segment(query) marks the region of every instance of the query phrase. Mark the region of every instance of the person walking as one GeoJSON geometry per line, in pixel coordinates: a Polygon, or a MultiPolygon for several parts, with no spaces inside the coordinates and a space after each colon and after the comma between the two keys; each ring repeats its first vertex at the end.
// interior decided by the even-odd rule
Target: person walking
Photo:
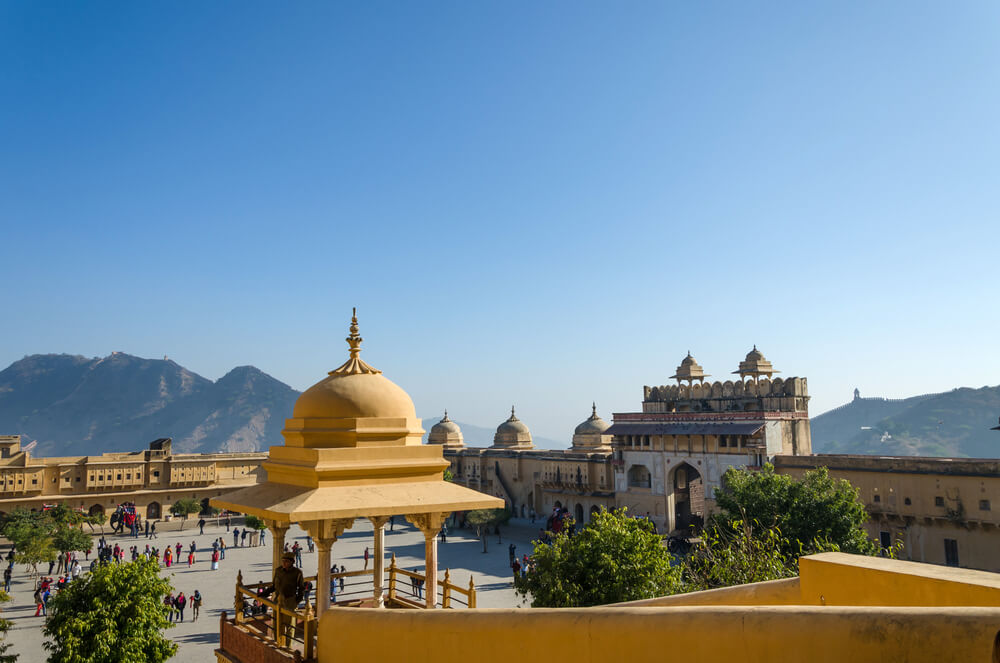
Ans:
{"type": "Polygon", "coordinates": [[[296,566],[300,568],[303,566],[301,552],[302,548],[297,542],[293,545],[292,552],[294,553],[295,557],[296,566]]]}
{"type": "Polygon", "coordinates": [[[239,544],[239,536],[240,532],[239,528],[233,528],[233,547],[237,547],[239,544]]]}
{"type": "Polygon", "coordinates": [[[225,520],[226,531],[228,532],[230,531],[230,527],[231,521],[230,517],[227,513],[225,520]]]}
{"type": "Polygon", "coordinates": [[[167,611],[168,621],[173,623],[176,609],[173,593],[169,593],[164,599],[164,606],[167,611]]]}
{"type": "Polygon", "coordinates": [[[156,533],[156,522],[154,521],[151,526],[150,531],[150,535],[152,539],[157,539],[158,537],[156,533]]]}
{"type": "Polygon", "coordinates": [[[195,560],[195,554],[193,551],[189,551],[188,556],[188,565],[190,569],[193,565],[195,560]]]}
{"type": "Polygon", "coordinates": [[[204,535],[204,529],[206,522],[204,518],[202,518],[198,521],[198,525],[200,529],[200,535],[204,535]]]}
{"type": "Polygon", "coordinates": [[[368,546],[365,546],[365,571],[369,570],[368,569],[368,546]]]}
{"type": "Polygon", "coordinates": [[[219,551],[215,550],[217,551],[213,551],[211,558],[211,570],[218,570],[219,566],[219,557],[220,559],[219,551]]]}
{"type": "MultiPolygon", "coordinates": [[[[275,600],[281,608],[294,611],[304,595],[304,579],[301,570],[293,565],[294,559],[294,554],[284,553],[281,559],[281,566],[273,572],[273,585],[275,593],[275,600]]],[[[292,624],[292,619],[282,620],[285,630],[285,640],[290,635],[292,624]]]]}
{"type": "Polygon", "coordinates": [[[180,592],[174,601],[178,614],[178,621],[183,623],[184,619],[184,611],[186,606],[187,600],[183,592],[180,592]]]}
{"type": "Polygon", "coordinates": [[[7,567],[4,571],[4,591],[9,593],[11,583],[12,575],[12,571],[10,567],[7,567]]]}
{"type": "Polygon", "coordinates": [[[197,621],[199,614],[202,602],[202,596],[197,588],[191,596],[192,617],[192,621],[197,621]]]}
{"type": "Polygon", "coordinates": [[[181,554],[183,548],[182,543],[178,541],[176,544],[175,549],[176,551],[175,556],[178,561],[180,560],[181,554]]]}
{"type": "Polygon", "coordinates": [[[220,545],[219,549],[220,559],[225,559],[226,555],[226,544],[224,540],[220,537],[219,542],[220,540],[220,545]]]}

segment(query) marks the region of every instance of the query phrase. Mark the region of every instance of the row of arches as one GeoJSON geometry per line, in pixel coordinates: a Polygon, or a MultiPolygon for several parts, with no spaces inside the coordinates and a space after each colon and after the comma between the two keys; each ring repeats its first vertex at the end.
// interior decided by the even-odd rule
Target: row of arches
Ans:
{"type": "MultiPolygon", "coordinates": [[[[679,529],[686,530],[692,526],[700,526],[704,518],[704,503],[705,491],[703,477],[695,467],[685,462],[674,467],[668,475],[668,484],[674,505],[672,522],[666,523],[669,530],[679,529]]],[[[633,464],[628,468],[627,475],[629,487],[651,488],[651,473],[645,465],[633,464]]]]}
{"type": "Polygon", "coordinates": [[[763,396],[795,396],[801,378],[787,378],[789,379],[776,378],[772,381],[767,378],[763,378],[758,381],[732,381],[705,383],[699,383],[691,385],[666,385],[648,388],[647,401],[663,401],[704,398],[723,398],[748,396],[752,397],[763,396]]]}

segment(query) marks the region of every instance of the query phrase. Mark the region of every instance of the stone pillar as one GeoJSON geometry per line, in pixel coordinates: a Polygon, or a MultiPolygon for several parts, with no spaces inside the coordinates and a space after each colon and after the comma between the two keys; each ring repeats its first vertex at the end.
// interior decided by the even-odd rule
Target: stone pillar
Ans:
{"type": "Polygon", "coordinates": [[[316,617],[318,620],[330,605],[330,585],[331,549],[333,544],[342,533],[353,525],[353,519],[332,519],[334,520],[311,521],[301,523],[315,542],[318,554],[316,592],[317,604],[316,617]]]}
{"type": "Polygon", "coordinates": [[[380,608],[384,606],[384,577],[385,573],[384,564],[384,526],[389,521],[389,516],[378,516],[368,518],[372,523],[374,530],[374,538],[373,581],[373,607],[380,608]]]}
{"type": "Polygon", "coordinates": [[[436,600],[438,571],[437,566],[437,536],[445,519],[450,514],[437,512],[439,513],[428,513],[407,515],[406,519],[421,530],[425,539],[425,570],[426,586],[424,587],[425,607],[432,610],[435,606],[436,600]]]}
{"type": "Polygon", "coordinates": [[[272,520],[266,520],[266,524],[272,535],[273,548],[272,555],[272,578],[274,573],[281,565],[281,559],[286,535],[291,523],[283,523],[272,520]]]}

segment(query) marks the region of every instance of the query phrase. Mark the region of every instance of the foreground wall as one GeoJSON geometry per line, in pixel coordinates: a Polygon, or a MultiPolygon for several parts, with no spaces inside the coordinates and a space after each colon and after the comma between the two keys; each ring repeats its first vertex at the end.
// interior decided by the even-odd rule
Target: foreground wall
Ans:
{"type": "Polygon", "coordinates": [[[1000,608],[896,608],[888,619],[883,608],[778,606],[749,608],[696,606],[688,607],[544,609],[449,611],[423,611],[332,609],[323,616],[320,627],[319,663],[372,660],[375,651],[379,660],[426,662],[473,661],[480,663],[512,663],[530,658],[552,663],[607,663],[611,661],[662,661],[682,651],[684,659],[706,663],[739,661],[749,663],[798,662],[808,663],[925,662],[961,661],[990,663],[993,659],[1000,618],[1000,608]],[[377,646],[369,637],[343,637],[344,633],[378,633],[377,646]]]}

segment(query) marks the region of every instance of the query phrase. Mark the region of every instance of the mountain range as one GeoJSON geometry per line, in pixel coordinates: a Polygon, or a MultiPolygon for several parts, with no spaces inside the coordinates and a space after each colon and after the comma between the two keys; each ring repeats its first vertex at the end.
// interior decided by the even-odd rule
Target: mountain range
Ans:
{"type": "MultiPolygon", "coordinates": [[[[239,366],[213,382],[167,359],[148,359],[116,351],[107,357],[93,358],[64,354],[28,355],[0,372],[0,434],[21,434],[24,443],[38,442],[32,454],[39,456],[97,455],[105,452],[142,450],[154,439],[172,437],[174,450],[180,452],[213,452],[266,451],[269,446],[284,443],[280,433],[300,392],[252,366],[239,366]]],[[[469,445],[486,446],[492,443],[493,429],[458,422],[469,445]]],[[[545,448],[567,447],[567,443],[536,437],[536,445],[545,448]]],[[[424,427],[427,431],[440,417],[424,419],[424,427]]]]}
{"type": "Polygon", "coordinates": [[[823,453],[996,458],[1000,455],[1000,431],[991,430],[997,423],[1000,412],[1000,386],[977,388],[959,388],[946,392],[916,396],[904,399],[864,398],[857,396],[849,403],[811,418],[812,445],[814,453],[823,453]]]}

